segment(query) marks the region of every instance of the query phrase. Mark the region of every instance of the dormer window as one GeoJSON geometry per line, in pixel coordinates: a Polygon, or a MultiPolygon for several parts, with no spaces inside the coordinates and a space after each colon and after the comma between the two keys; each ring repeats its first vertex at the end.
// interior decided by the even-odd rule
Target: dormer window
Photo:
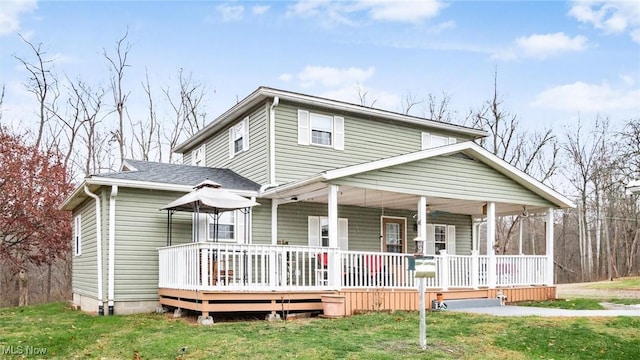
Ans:
{"type": "Polygon", "coordinates": [[[249,117],[247,117],[229,129],[229,153],[230,159],[234,157],[238,154],[249,149],[249,117]]]}
{"type": "Polygon", "coordinates": [[[344,150],[344,118],[339,116],[332,116],[324,114],[312,113],[305,110],[298,110],[298,144],[303,145],[314,145],[332,148],[336,150],[344,150]]]}
{"type": "Polygon", "coordinates": [[[423,132],[422,135],[422,145],[421,149],[423,150],[431,148],[437,147],[454,144],[458,141],[455,137],[449,137],[423,132]]]}
{"type": "Polygon", "coordinates": [[[192,151],[191,160],[193,166],[205,166],[205,145],[203,144],[202,146],[192,151]]]}

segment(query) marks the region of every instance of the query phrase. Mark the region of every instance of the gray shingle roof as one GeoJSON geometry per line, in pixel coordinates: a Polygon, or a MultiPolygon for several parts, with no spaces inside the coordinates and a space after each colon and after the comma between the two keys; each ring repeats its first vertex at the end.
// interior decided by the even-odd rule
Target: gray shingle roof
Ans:
{"type": "Polygon", "coordinates": [[[245,190],[256,191],[260,189],[260,184],[254,182],[226,168],[215,168],[194,166],[135,160],[125,160],[125,163],[136,169],[134,170],[96,175],[100,177],[107,178],[141,181],[194,186],[205,180],[211,180],[220,184],[222,188],[238,190],[245,190]]]}

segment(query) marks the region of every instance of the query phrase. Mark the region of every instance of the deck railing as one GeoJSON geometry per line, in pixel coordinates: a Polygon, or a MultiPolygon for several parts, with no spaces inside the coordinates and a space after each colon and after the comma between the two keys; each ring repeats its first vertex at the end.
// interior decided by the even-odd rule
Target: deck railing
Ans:
{"type": "MultiPolygon", "coordinates": [[[[413,270],[409,270],[409,254],[400,254],[362,251],[343,251],[334,248],[284,245],[248,245],[202,242],[159,248],[159,287],[189,290],[267,291],[276,290],[334,290],[344,288],[380,288],[415,289],[417,285],[413,270]]],[[[427,287],[444,289],[455,288],[474,288],[490,286],[489,264],[495,262],[495,285],[499,287],[537,285],[545,284],[546,256],[496,256],[493,262],[487,255],[451,255],[443,252],[435,257],[437,277],[427,279],[427,287]]]]}

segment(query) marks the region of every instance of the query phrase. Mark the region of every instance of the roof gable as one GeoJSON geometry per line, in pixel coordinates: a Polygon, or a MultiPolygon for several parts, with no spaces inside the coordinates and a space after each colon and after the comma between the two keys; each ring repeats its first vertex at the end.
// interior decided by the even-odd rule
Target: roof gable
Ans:
{"type": "Polygon", "coordinates": [[[575,207],[572,201],[556,191],[506,162],[473,142],[469,141],[461,143],[433,148],[429,149],[370,162],[324,172],[313,177],[296,182],[280,186],[266,192],[277,193],[316,182],[337,180],[352,176],[431,158],[455,154],[463,154],[486,165],[491,169],[501,174],[550,203],[560,208],[568,208],[575,207]]]}

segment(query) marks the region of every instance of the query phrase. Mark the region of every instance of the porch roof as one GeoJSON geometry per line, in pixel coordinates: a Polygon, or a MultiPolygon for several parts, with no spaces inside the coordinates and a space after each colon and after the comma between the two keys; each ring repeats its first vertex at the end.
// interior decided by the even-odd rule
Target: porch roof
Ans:
{"type": "MultiPolygon", "coordinates": [[[[476,215],[482,214],[482,205],[488,201],[495,201],[490,194],[484,194],[478,189],[468,189],[477,192],[471,196],[455,193],[434,193],[434,188],[428,189],[428,181],[424,181],[425,186],[407,186],[402,186],[391,187],[382,179],[390,173],[398,178],[396,185],[402,185],[404,175],[398,172],[400,166],[408,166],[429,159],[440,158],[452,163],[446,156],[455,154],[475,160],[496,172],[500,178],[516,183],[523,189],[520,195],[528,195],[522,199],[515,195],[507,199],[500,199],[499,213],[506,214],[523,212],[523,205],[527,206],[528,211],[546,211],[547,207],[566,208],[576,207],[572,201],[474,143],[469,141],[425,150],[343,168],[326,171],[303,180],[275,187],[261,193],[260,197],[279,199],[286,201],[309,201],[326,202],[326,189],[329,183],[340,185],[340,204],[408,209],[415,209],[418,196],[427,196],[429,205],[432,210],[439,210],[476,215]],[[364,176],[374,174],[379,177],[364,176]]],[[[464,182],[465,177],[461,176],[452,182],[464,182]]],[[[428,169],[423,179],[428,179],[428,169]]]]}

